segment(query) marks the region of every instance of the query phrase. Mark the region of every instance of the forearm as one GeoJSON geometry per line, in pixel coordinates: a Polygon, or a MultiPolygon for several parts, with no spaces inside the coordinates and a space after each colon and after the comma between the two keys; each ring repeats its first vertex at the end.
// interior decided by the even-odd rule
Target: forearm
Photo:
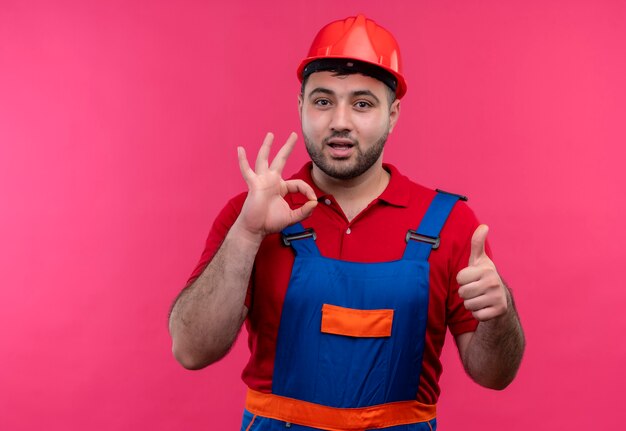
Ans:
{"type": "Polygon", "coordinates": [[[475,332],[472,336],[466,348],[462,359],[467,373],[480,385],[493,389],[503,389],[511,383],[519,369],[525,346],[524,335],[510,291],[507,293],[508,301],[506,313],[496,318],[480,322],[475,332]]]}
{"type": "Polygon", "coordinates": [[[218,360],[226,354],[235,340],[247,313],[244,302],[255,257],[263,237],[247,234],[235,222],[218,251],[200,277],[180,294],[173,307],[169,322],[173,353],[175,357],[185,368],[194,369],[202,368],[218,360]]]}
{"type": "Polygon", "coordinates": [[[250,166],[243,147],[238,147],[239,168],[248,186],[248,193],[236,220],[230,229],[218,251],[200,277],[179,295],[170,314],[170,333],[172,337],[174,357],[186,368],[195,369],[204,367],[222,358],[232,345],[246,316],[245,298],[255,258],[265,234],[278,233],[287,226],[300,221],[309,216],[317,204],[317,199],[311,186],[302,180],[282,180],[282,170],[295,144],[297,136],[294,132],[280,149],[271,164],[267,161],[274,135],[268,133],[258,153],[254,171],[250,166]],[[303,193],[309,200],[302,206],[293,210],[283,196],[289,193],[303,193]]]}

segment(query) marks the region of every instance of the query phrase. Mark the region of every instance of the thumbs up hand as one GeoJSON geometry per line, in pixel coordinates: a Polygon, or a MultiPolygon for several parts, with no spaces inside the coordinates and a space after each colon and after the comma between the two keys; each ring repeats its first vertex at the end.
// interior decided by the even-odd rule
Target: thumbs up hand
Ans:
{"type": "Polygon", "coordinates": [[[471,242],[471,251],[468,266],[458,273],[457,280],[460,286],[458,292],[464,303],[465,308],[470,311],[478,321],[487,321],[506,314],[508,307],[508,297],[507,290],[498,273],[494,264],[485,251],[485,244],[489,228],[485,225],[480,225],[473,234],[471,242]]]}

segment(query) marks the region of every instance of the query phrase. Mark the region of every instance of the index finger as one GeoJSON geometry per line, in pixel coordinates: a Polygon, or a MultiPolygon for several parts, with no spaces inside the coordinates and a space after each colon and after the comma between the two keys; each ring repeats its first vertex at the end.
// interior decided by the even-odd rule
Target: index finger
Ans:
{"type": "Polygon", "coordinates": [[[288,193],[300,193],[307,197],[311,201],[316,201],[317,198],[313,189],[309,184],[304,181],[300,179],[290,180],[284,181],[284,184],[288,193]]]}

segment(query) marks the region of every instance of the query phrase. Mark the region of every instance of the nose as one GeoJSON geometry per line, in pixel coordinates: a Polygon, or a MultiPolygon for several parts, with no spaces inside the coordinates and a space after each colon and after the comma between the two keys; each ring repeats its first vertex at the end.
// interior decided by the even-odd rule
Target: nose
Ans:
{"type": "Polygon", "coordinates": [[[351,105],[344,103],[338,103],[334,109],[330,125],[331,130],[338,132],[348,131],[352,130],[353,125],[351,115],[351,105]]]}

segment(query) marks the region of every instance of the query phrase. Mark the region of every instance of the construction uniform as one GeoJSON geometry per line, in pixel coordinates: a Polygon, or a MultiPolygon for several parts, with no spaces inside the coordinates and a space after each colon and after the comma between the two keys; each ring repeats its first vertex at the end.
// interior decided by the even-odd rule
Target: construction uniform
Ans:
{"type": "MultiPolygon", "coordinates": [[[[387,189],[358,216],[349,222],[332,197],[317,189],[312,182],[309,162],[295,177],[311,183],[321,203],[310,218],[265,239],[258,253],[246,303],[249,309],[247,323],[251,359],[242,376],[249,388],[241,431],[285,429],[302,430],[430,430],[436,428],[436,402],[439,393],[438,380],[441,370],[439,359],[447,325],[455,335],[475,330],[477,323],[464,307],[457,293],[456,273],[468,263],[471,236],[478,223],[470,209],[456,195],[435,192],[411,182],[390,165],[384,166],[392,176],[387,189]]],[[[232,201],[217,219],[207,242],[207,248],[192,278],[200,274],[234,221],[243,201],[241,196],[232,201]]],[[[301,205],[307,198],[295,194],[286,196],[293,208],[301,205]]]]}

